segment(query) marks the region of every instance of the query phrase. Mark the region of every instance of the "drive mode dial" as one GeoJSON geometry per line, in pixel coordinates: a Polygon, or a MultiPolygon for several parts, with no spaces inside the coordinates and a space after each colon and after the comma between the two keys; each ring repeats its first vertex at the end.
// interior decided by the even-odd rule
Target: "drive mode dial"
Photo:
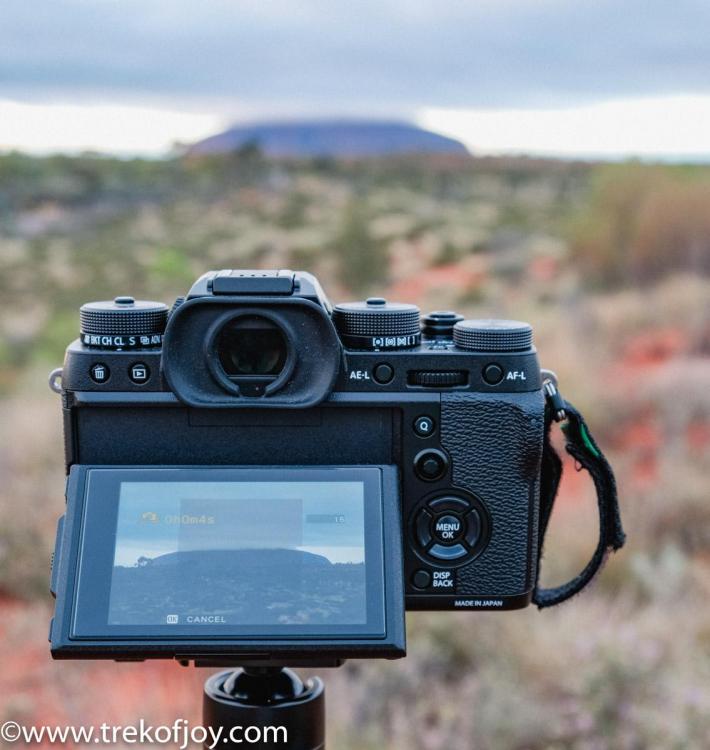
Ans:
{"type": "Polygon", "coordinates": [[[420,310],[416,305],[388,302],[382,298],[373,297],[363,301],[339,304],[334,307],[333,320],[343,343],[349,348],[375,350],[412,348],[420,343],[420,310]]]}
{"type": "Polygon", "coordinates": [[[167,320],[168,310],[167,306],[159,302],[137,300],[125,296],[116,298],[112,301],[101,301],[86,303],[80,309],[80,336],[83,344],[94,348],[118,350],[127,349],[160,347],[167,320]]]}

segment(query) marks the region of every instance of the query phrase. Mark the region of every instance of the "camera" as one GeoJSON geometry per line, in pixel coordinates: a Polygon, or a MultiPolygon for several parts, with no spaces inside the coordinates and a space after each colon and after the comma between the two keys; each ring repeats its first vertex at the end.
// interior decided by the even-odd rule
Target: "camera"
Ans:
{"type": "Polygon", "coordinates": [[[51,587],[57,602],[50,638],[54,658],[171,659],[201,663],[328,664],[355,657],[399,657],[405,654],[404,610],[509,610],[529,605],[536,580],[545,404],[541,372],[528,323],[504,320],[467,320],[450,310],[421,315],[417,306],[375,298],[332,306],[315,276],[305,272],[225,270],[203,274],[172,306],[125,297],[82,305],[80,337],[69,345],[57,387],[62,393],[67,477],[65,513],[58,526],[51,587]]]}

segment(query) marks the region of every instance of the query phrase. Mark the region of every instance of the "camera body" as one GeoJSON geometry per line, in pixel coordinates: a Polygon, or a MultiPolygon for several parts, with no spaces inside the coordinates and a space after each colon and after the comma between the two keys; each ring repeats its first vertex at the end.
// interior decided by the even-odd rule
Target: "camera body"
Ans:
{"type": "MultiPolygon", "coordinates": [[[[541,457],[543,448],[545,399],[530,326],[512,321],[465,321],[453,312],[435,312],[421,321],[417,307],[375,299],[333,307],[312,274],[287,271],[221,271],[204,274],[172,308],[123,298],[82,307],[82,335],[68,347],[62,374],[66,466],[131,467],[272,467],[389,467],[393,476],[383,497],[387,517],[399,516],[399,524],[386,520],[381,531],[385,550],[395,550],[383,575],[399,577],[386,596],[402,599],[409,610],[474,610],[522,608],[530,602],[536,576],[541,457]]],[[[54,634],[54,653],[61,657],[67,635],[54,634]]],[[[66,529],[59,534],[58,551],[71,545],[66,529]]],[[[403,633],[397,634],[399,654],[403,654],[403,633]]]]}
{"type": "Polygon", "coordinates": [[[540,370],[529,324],[512,321],[467,321],[452,311],[436,311],[422,319],[415,305],[389,303],[379,298],[333,306],[312,274],[287,271],[221,271],[205,273],[173,307],[121,297],[111,302],[87,303],[81,310],[81,337],[68,346],[61,378],[67,475],[67,512],[58,529],[51,585],[58,602],[50,638],[55,658],[121,658],[171,657],[209,663],[334,663],[345,657],[404,656],[404,610],[506,610],[528,606],[535,585],[545,405],[540,370]],[[187,604],[172,595],[156,615],[148,615],[163,595],[155,585],[190,588],[187,604]],[[329,555],[334,568],[314,576],[304,560],[323,565],[329,555]],[[223,601],[205,604],[205,591],[233,602],[225,620],[223,601]],[[277,549],[282,566],[255,563],[277,549]],[[172,523],[172,547],[166,547],[162,520],[172,523]],[[122,590],[131,601],[108,601],[108,593],[122,590]],[[264,610],[251,629],[244,624],[263,604],[264,610]],[[313,593],[325,580],[333,580],[331,591],[313,593]],[[284,584],[273,592],[268,570],[284,584]],[[367,571],[351,587],[365,556],[367,571]],[[246,568],[260,585],[243,583],[246,568]],[[206,528],[216,516],[223,531],[206,528]],[[138,521],[123,514],[131,506],[138,521]],[[153,552],[138,556],[138,545],[153,552]]]}

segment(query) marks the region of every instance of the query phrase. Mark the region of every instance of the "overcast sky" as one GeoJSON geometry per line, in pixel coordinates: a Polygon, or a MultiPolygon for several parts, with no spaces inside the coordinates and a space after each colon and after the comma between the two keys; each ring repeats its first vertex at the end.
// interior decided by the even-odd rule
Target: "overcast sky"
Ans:
{"type": "Polygon", "coordinates": [[[355,115],[412,119],[463,138],[472,149],[578,153],[710,154],[710,5],[709,0],[470,0],[427,2],[416,0],[315,0],[242,2],[235,0],[4,0],[0,4],[0,148],[19,146],[34,150],[91,146],[118,151],[158,152],[175,139],[192,139],[232,121],[268,117],[355,115]]]}

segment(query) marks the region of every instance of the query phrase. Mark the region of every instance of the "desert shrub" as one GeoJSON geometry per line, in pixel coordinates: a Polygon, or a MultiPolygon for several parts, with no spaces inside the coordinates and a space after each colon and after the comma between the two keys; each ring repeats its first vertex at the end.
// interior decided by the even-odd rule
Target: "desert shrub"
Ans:
{"type": "Polygon", "coordinates": [[[570,239],[573,258],[578,262],[590,280],[600,285],[647,284],[676,271],[710,275],[710,180],[704,170],[688,172],[680,168],[625,164],[600,167],[593,180],[589,200],[571,224],[570,239]]]}
{"type": "Polygon", "coordinates": [[[337,255],[340,280],[343,285],[354,292],[366,292],[370,287],[383,282],[387,275],[387,256],[385,248],[371,234],[368,219],[362,206],[356,203],[351,203],[346,210],[341,229],[334,243],[334,254],[337,255]]]}

